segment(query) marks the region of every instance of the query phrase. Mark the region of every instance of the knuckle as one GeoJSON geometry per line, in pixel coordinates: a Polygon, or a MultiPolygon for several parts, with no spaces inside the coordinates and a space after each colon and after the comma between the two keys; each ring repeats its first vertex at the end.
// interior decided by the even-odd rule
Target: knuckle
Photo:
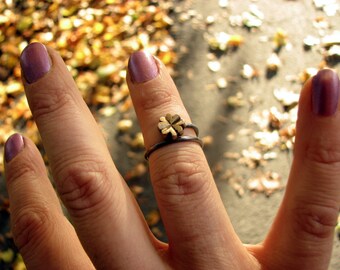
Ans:
{"type": "Polygon", "coordinates": [[[61,198],[70,212],[75,217],[83,217],[90,213],[97,213],[102,209],[107,208],[105,204],[109,195],[110,197],[112,193],[108,174],[109,174],[103,162],[96,161],[92,160],[92,161],[87,160],[87,161],[78,162],[75,164],[71,164],[64,168],[61,174],[60,180],[57,185],[57,188],[61,198]]]}
{"type": "Polygon", "coordinates": [[[140,106],[145,112],[151,111],[151,112],[158,108],[173,104],[174,96],[166,89],[155,89],[157,90],[150,91],[150,93],[146,96],[141,98],[140,101],[140,106]]]}
{"type": "Polygon", "coordinates": [[[37,174],[36,170],[36,166],[33,162],[26,159],[21,159],[20,162],[12,162],[6,171],[6,178],[8,183],[11,183],[19,179],[25,179],[33,177],[37,174]]]}
{"type": "Polygon", "coordinates": [[[60,111],[65,113],[65,106],[73,101],[71,94],[66,91],[62,86],[56,86],[53,88],[48,90],[48,94],[46,91],[36,91],[32,96],[30,100],[30,107],[34,116],[36,120],[45,117],[45,116],[50,117],[52,113],[56,112],[56,111],[60,112],[60,111]]]}
{"type": "Polygon", "coordinates": [[[201,159],[183,154],[176,158],[176,160],[172,162],[168,160],[166,162],[158,161],[157,164],[172,164],[169,166],[160,166],[154,171],[153,178],[153,184],[159,195],[160,200],[164,200],[163,203],[173,205],[185,201],[201,200],[208,197],[204,194],[210,190],[209,185],[209,174],[205,171],[206,165],[201,159]]]}
{"type": "Polygon", "coordinates": [[[335,207],[328,206],[314,205],[307,205],[302,207],[295,209],[294,214],[295,212],[295,227],[296,235],[299,235],[303,240],[312,241],[319,240],[328,239],[333,236],[335,227],[337,222],[337,218],[339,209],[335,207]]]}
{"type": "Polygon", "coordinates": [[[15,242],[21,253],[34,253],[35,250],[39,249],[39,245],[43,243],[46,238],[50,235],[52,220],[50,217],[48,209],[41,206],[37,207],[30,206],[32,207],[26,207],[13,214],[13,224],[12,229],[15,242]]]}
{"type": "Polygon", "coordinates": [[[336,167],[340,168],[340,147],[332,143],[327,142],[327,143],[322,140],[319,140],[315,143],[309,144],[306,149],[306,159],[310,161],[313,165],[332,167],[336,164],[336,167]],[[326,166],[329,165],[331,166],[326,166]]]}

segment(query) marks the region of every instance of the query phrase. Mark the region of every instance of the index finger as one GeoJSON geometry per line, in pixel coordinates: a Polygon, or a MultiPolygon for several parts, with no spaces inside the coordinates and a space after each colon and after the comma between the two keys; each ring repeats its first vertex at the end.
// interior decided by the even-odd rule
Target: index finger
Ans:
{"type": "Polygon", "coordinates": [[[271,250],[273,257],[261,256],[268,266],[281,265],[287,269],[326,269],[329,263],[332,249],[334,230],[336,225],[340,207],[340,184],[339,180],[340,168],[340,140],[339,136],[340,122],[339,104],[340,82],[336,73],[330,70],[324,69],[308,81],[303,88],[300,96],[296,138],[294,153],[294,158],[285,195],[278,214],[264,243],[264,250],[271,250]]]}

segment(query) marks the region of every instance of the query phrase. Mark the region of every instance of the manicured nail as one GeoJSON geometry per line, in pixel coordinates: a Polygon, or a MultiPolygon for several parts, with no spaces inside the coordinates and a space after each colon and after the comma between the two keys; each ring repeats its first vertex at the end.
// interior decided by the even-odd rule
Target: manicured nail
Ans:
{"type": "Polygon", "coordinates": [[[128,68],[130,72],[132,81],[138,83],[146,82],[154,78],[158,75],[158,68],[156,63],[155,60],[151,54],[145,51],[139,51],[132,54],[129,60],[128,68]]]}
{"type": "Polygon", "coordinates": [[[323,116],[329,116],[334,115],[338,108],[339,90],[340,84],[338,75],[333,71],[329,69],[323,69],[318,72],[312,79],[312,107],[313,111],[316,115],[323,116]]]}
{"type": "Polygon", "coordinates": [[[33,83],[41,78],[50,70],[51,66],[51,62],[46,48],[43,44],[39,43],[30,43],[24,50],[21,55],[20,60],[21,66],[24,76],[28,83],[33,83]]]}
{"type": "Polygon", "coordinates": [[[19,152],[21,152],[24,147],[24,142],[23,137],[19,134],[12,134],[14,135],[10,136],[6,142],[5,147],[5,161],[8,162],[12,160],[19,152]]]}

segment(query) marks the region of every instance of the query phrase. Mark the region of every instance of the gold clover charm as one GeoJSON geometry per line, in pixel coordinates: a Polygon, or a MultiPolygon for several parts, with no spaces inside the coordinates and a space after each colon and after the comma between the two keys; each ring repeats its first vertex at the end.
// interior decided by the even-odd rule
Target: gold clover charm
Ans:
{"type": "Polygon", "coordinates": [[[184,129],[186,125],[183,119],[177,114],[173,115],[169,114],[166,114],[166,116],[160,117],[159,123],[158,124],[158,128],[163,135],[164,136],[169,139],[175,140],[182,135],[183,135],[184,129]]]}

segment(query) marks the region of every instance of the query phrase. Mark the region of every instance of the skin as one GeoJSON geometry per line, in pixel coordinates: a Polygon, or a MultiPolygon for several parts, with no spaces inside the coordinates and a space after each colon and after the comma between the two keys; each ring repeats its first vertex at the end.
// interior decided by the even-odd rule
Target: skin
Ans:
{"type": "MultiPolygon", "coordinates": [[[[234,231],[215,184],[203,151],[195,142],[184,142],[161,148],[153,153],[149,160],[151,180],[169,240],[168,244],[160,242],[152,235],[136,202],[112,161],[103,136],[80,94],[60,55],[52,49],[48,48],[52,66],[49,72],[36,82],[29,84],[23,79],[28,101],[42,138],[51,165],[51,169],[59,197],[67,208],[73,225],[63,215],[58,198],[47,176],[43,160],[34,144],[24,137],[24,149],[4,165],[11,208],[12,228],[15,242],[21,252],[28,269],[218,269],[327,269],[331,257],[332,242],[340,204],[340,138],[337,133],[340,128],[340,112],[327,118],[314,115],[311,108],[311,81],[307,82],[301,91],[294,158],[285,195],[275,220],[264,242],[253,246],[243,245],[234,231]]],[[[128,72],[127,80],[133,102],[144,137],[146,149],[163,139],[155,128],[160,116],[168,112],[177,112],[186,122],[191,122],[174,83],[162,63],[156,60],[160,72],[155,78],[143,83],[133,83],[128,72]]],[[[185,135],[194,135],[192,129],[185,129],[185,135]]]]}

